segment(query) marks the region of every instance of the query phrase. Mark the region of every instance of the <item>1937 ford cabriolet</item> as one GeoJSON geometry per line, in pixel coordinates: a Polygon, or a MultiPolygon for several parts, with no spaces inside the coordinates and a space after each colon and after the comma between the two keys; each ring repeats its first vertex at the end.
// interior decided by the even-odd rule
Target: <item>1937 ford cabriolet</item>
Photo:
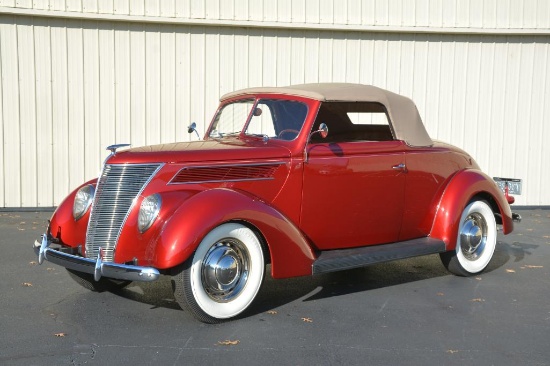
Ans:
{"type": "Polygon", "coordinates": [[[204,322],[216,322],[235,317],[249,307],[260,289],[266,264],[271,262],[271,277],[284,278],[344,270],[397,259],[439,253],[444,266],[452,273],[463,276],[476,274],[486,269],[495,249],[498,223],[505,235],[513,231],[513,221],[520,216],[512,214],[509,204],[514,198],[502,193],[491,179],[482,172],[472,157],[460,149],[431,139],[426,131],[415,105],[410,99],[373,86],[331,83],[298,85],[281,88],[251,88],[224,95],[203,141],[141,147],[118,151],[123,145],[113,145],[99,177],[78,187],[57,208],[42,239],[34,244],[41,264],[45,260],[64,266],[75,280],[89,289],[99,291],[120,288],[134,281],[154,281],[162,274],[172,276],[174,295],[178,303],[204,322]]]}

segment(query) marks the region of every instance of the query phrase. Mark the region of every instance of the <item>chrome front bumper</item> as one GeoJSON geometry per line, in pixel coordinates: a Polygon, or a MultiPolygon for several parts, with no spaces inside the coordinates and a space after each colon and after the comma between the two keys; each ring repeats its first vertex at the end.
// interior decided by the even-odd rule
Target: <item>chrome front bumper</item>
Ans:
{"type": "Polygon", "coordinates": [[[118,264],[110,262],[103,262],[101,258],[101,252],[96,260],[91,259],[67,253],[49,247],[52,243],[48,240],[48,236],[44,233],[41,242],[35,241],[34,246],[35,253],[38,255],[38,261],[40,265],[46,260],[72,270],[92,274],[97,282],[102,277],[116,279],[134,281],[153,281],[158,279],[160,274],[157,269],[150,267],[143,267],[131,265],[118,264]]]}

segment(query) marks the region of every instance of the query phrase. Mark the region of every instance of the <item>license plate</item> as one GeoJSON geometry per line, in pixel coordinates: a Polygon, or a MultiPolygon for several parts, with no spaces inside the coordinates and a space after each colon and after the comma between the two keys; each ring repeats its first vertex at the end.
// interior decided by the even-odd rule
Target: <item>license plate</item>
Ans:
{"type": "Polygon", "coordinates": [[[520,179],[493,177],[494,180],[498,186],[503,192],[505,191],[505,187],[508,186],[508,191],[510,195],[521,195],[522,189],[522,180],[520,179]]]}

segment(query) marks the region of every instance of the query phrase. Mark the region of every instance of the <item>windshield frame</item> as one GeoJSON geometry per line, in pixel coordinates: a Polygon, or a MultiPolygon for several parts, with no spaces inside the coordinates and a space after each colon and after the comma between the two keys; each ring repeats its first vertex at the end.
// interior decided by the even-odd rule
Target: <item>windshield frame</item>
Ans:
{"type": "Polygon", "coordinates": [[[310,101],[305,98],[297,98],[293,96],[272,94],[262,94],[260,95],[242,95],[238,97],[229,99],[221,103],[216,112],[205,135],[205,139],[219,140],[230,137],[242,139],[249,139],[270,140],[286,143],[292,142],[298,140],[304,129],[308,123],[309,116],[311,109],[310,101]],[[247,133],[249,127],[255,110],[262,101],[263,100],[278,100],[299,103],[305,107],[305,112],[299,133],[293,139],[283,139],[276,137],[259,134],[247,133]],[[211,134],[217,125],[223,109],[229,105],[235,103],[246,102],[254,101],[243,124],[238,134],[235,132],[217,137],[211,134]]]}

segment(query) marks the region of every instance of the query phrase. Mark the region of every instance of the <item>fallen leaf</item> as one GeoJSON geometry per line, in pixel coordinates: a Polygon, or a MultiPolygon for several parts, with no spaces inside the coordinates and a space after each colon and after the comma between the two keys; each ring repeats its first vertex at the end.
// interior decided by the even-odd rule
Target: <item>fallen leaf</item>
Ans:
{"type": "Polygon", "coordinates": [[[269,310],[268,312],[267,310],[267,314],[269,314],[273,315],[277,314],[277,311],[273,310],[269,310]]]}
{"type": "Polygon", "coordinates": [[[525,265],[524,267],[527,268],[532,269],[545,268],[541,265],[525,265]]]}
{"type": "Polygon", "coordinates": [[[23,286],[27,287],[31,287],[34,286],[30,283],[26,282],[22,284],[23,286]]]}
{"type": "Polygon", "coordinates": [[[239,344],[241,342],[238,340],[233,340],[235,341],[228,340],[224,340],[226,341],[218,341],[218,344],[221,345],[230,345],[230,346],[239,344]]]}
{"type": "Polygon", "coordinates": [[[37,265],[37,262],[36,261],[32,261],[28,263],[31,265],[37,265]]]}
{"type": "Polygon", "coordinates": [[[64,337],[68,334],[62,332],[60,333],[55,333],[54,336],[59,337],[64,337]]]}
{"type": "Polygon", "coordinates": [[[516,271],[512,269],[506,269],[506,272],[509,273],[515,273],[516,271]]]}
{"type": "Polygon", "coordinates": [[[312,319],[307,317],[302,317],[304,318],[301,318],[303,322],[312,323],[313,321],[312,319]]]}
{"type": "Polygon", "coordinates": [[[460,351],[456,350],[447,350],[446,353],[455,354],[453,353],[457,353],[460,351]]]}

